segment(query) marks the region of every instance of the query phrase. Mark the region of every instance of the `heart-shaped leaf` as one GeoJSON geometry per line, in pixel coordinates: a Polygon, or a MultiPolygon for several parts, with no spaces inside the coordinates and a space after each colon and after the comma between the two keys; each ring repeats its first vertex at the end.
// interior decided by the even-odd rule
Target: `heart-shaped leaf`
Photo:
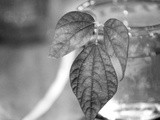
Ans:
{"type": "Polygon", "coordinates": [[[109,20],[105,22],[104,27],[104,43],[105,41],[106,48],[110,55],[111,54],[113,53],[110,53],[111,49],[113,49],[114,53],[118,59],[120,63],[122,70],[122,78],[120,79],[123,79],[125,72],[128,56],[129,40],[128,30],[124,24],[120,21],[116,19],[109,19],[109,20]]]}
{"type": "MultiPolygon", "coordinates": [[[[108,119],[99,114],[98,113],[95,119],[96,120],[108,120],[108,119]]],[[[79,119],[81,120],[85,120],[85,117],[81,118],[83,119],[79,119]]]]}
{"type": "Polygon", "coordinates": [[[84,48],[81,53],[77,57],[72,65],[70,72],[70,80],[72,89],[78,100],[87,120],[94,120],[96,116],[100,110],[113,96],[116,92],[118,84],[117,77],[117,76],[113,67],[110,59],[108,53],[104,50],[100,44],[95,45],[97,44],[92,43],[84,47],[84,48]]]}
{"type": "Polygon", "coordinates": [[[97,114],[96,119],[97,120],[108,120],[108,119],[99,114],[97,114]]]}
{"type": "Polygon", "coordinates": [[[53,57],[57,58],[61,57],[78,48],[86,44],[90,39],[93,34],[94,30],[94,18],[90,15],[86,13],[77,11],[73,11],[66,14],[59,20],[56,26],[55,33],[55,35],[53,43],[50,50],[50,56],[53,57]]]}

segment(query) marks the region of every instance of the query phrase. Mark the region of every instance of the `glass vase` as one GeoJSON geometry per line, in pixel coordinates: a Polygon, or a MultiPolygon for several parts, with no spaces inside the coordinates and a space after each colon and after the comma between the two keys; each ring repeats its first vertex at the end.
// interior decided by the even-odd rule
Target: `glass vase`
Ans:
{"type": "Polygon", "coordinates": [[[111,18],[115,18],[121,20],[125,24],[129,31],[130,41],[128,54],[129,54],[127,66],[125,74],[125,78],[119,82],[118,90],[114,97],[106,104],[100,112],[100,114],[104,116],[110,120],[151,120],[160,117],[160,55],[159,57],[160,51],[160,0],[90,0],[80,5],[77,9],[88,13],[94,16],[96,21],[102,24],[106,21],[111,18]]]}

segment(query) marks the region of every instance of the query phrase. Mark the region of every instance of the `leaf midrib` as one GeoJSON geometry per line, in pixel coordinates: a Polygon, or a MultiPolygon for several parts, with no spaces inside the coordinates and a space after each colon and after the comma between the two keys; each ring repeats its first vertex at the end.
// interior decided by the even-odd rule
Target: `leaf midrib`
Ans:
{"type": "MultiPolygon", "coordinates": [[[[76,93],[78,97],[78,88],[79,84],[78,80],[81,74],[80,74],[82,70],[81,69],[83,65],[83,64],[91,53],[93,49],[92,47],[90,51],[88,54],[85,59],[81,62],[81,64],[79,68],[79,70],[80,68],[79,73],[77,77],[77,81],[76,79],[77,83],[77,86],[76,93]]],[[[81,54],[83,51],[80,53],[81,54]]],[[[85,49],[87,49],[86,47],[85,49]]]]}
{"type": "MultiPolygon", "coordinates": [[[[100,50],[99,49],[101,48],[98,47],[99,54],[102,61],[103,67],[105,72],[104,72],[107,79],[108,77],[106,73],[106,68],[101,54],[100,50]]],[[[107,87],[108,89],[108,78],[106,81],[107,87]]],[[[107,89],[107,93],[109,96],[109,91],[107,89]]],[[[107,95],[107,99],[108,101],[108,97],[107,95]]],[[[104,50],[104,52],[105,52],[105,51],[104,50]]]]}
{"type": "Polygon", "coordinates": [[[79,23],[81,22],[84,23],[82,22],[94,24],[93,22],[95,21],[92,22],[88,21],[73,21],[68,23],[67,23],[60,26],[56,26],[56,29],[59,29],[67,25],[68,25],[75,23],[79,23]]]}
{"type": "MultiPolygon", "coordinates": [[[[92,26],[92,24],[90,24],[82,28],[77,31],[72,35],[71,36],[69,39],[65,40],[64,44],[58,49],[61,50],[66,44],[66,43],[70,42],[71,39],[78,33],[84,29],[90,26],[92,26]]],[[[70,49],[70,46],[67,48],[70,49]]],[[[91,30],[92,30],[92,29],[91,28],[91,30]]],[[[87,34],[88,34],[88,33],[87,32],[87,34]]],[[[56,39],[57,39],[57,38],[56,37],[56,39]]]]}
{"type": "MultiPolygon", "coordinates": [[[[92,79],[93,81],[94,70],[95,63],[96,51],[96,46],[93,46],[93,49],[95,47],[93,54],[93,60],[92,65],[92,69],[91,73],[92,79]]],[[[92,101],[93,99],[93,93],[92,95],[93,87],[93,82],[92,80],[91,82],[91,89],[90,93],[91,91],[90,98],[91,96],[90,100],[92,101]]],[[[92,109],[90,109],[91,111],[90,110],[91,115],[90,116],[90,120],[91,120],[93,112],[92,109]]],[[[90,103],[90,108],[94,108],[93,107],[92,103],[91,101],[90,103]]]]}
{"type": "MultiPolygon", "coordinates": [[[[117,57],[119,61],[119,56],[116,51],[114,46],[111,40],[105,27],[106,27],[112,30],[120,36],[123,41],[123,38],[120,34],[120,33],[115,30],[115,29],[110,27],[106,25],[104,28],[104,32],[105,32],[107,33],[103,36],[107,36],[109,41],[114,49],[113,48],[115,55],[116,53],[116,57],[117,57]]],[[[125,61],[126,62],[128,57],[129,41],[129,35],[126,36],[128,36],[127,39],[128,37],[127,43],[128,41],[127,48],[127,53],[125,61]]],[[[126,64],[124,65],[124,69],[122,69],[123,72],[121,80],[122,79],[124,78],[124,73],[126,68],[126,64]]],[[[123,64],[120,63],[122,68],[123,68],[123,64]]],[[[103,38],[105,39],[105,37],[103,38]]],[[[104,40],[104,41],[105,41],[106,40],[104,40]]]]}

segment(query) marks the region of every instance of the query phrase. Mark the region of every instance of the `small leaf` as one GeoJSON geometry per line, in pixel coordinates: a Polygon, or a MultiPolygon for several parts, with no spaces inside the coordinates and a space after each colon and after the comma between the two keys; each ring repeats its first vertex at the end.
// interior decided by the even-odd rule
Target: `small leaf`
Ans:
{"type": "Polygon", "coordinates": [[[55,33],[55,35],[53,43],[50,50],[50,56],[53,57],[57,58],[61,57],[78,48],[86,44],[90,39],[93,34],[94,28],[94,18],[90,15],[86,13],[75,11],[65,14],[60,20],[59,20],[56,26],[55,33]]]}
{"type": "MultiPolygon", "coordinates": [[[[111,51],[111,48],[111,47],[109,47],[111,45],[113,50],[114,52],[114,53],[118,59],[122,68],[122,79],[123,79],[125,72],[127,61],[128,56],[129,40],[128,30],[122,22],[116,19],[109,19],[109,20],[105,22],[104,27],[104,39],[105,39],[104,41],[106,45],[106,49],[110,49],[110,50],[107,51],[111,51]],[[109,48],[107,48],[108,46],[109,48]]],[[[113,53],[108,53],[111,54],[113,53]]]]}
{"type": "Polygon", "coordinates": [[[117,77],[115,71],[113,67],[110,59],[109,56],[105,50],[101,48],[101,45],[90,44],[86,46],[85,47],[75,60],[73,64],[72,65],[70,72],[70,80],[72,89],[78,100],[87,120],[94,120],[100,110],[113,96],[116,92],[118,84],[117,77]]]}

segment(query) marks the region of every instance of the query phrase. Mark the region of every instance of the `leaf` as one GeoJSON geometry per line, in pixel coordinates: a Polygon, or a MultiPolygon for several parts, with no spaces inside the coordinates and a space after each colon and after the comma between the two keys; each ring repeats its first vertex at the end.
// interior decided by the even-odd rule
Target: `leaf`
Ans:
{"type": "Polygon", "coordinates": [[[61,57],[78,48],[86,44],[90,39],[93,34],[94,30],[94,18],[90,15],[86,13],[76,11],[72,11],[64,15],[58,22],[56,26],[55,33],[55,35],[53,43],[50,49],[50,56],[53,57],[57,58],[61,57]]]}
{"type": "Polygon", "coordinates": [[[108,119],[99,114],[96,116],[96,120],[108,120],[108,119]]]}
{"type": "MultiPolygon", "coordinates": [[[[96,120],[110,120],[106,118],[99,114],[98,113],[95,119],[96,120]]],[[[85,120],[85,117],[81,118],[83,119],[79,119],[81,120],[85,120]]]]}
{"type": "Polygon", "coordinates": [[[87,120],[94,120],[96,116],[100,110],[113,96],[116,92],[118,84],[117,77],[108,54],[107,53],[99,44],[95,45],[96,44],[90,44],[86,46],[85,47],[75,60],[72,65],[70,72],[70,80],[72,89],[78,100],[87,120]]]}
{"type": "MultiPolygon", "coordinates": [[[[111,47],[108,47],[111,45],[113,49],[114,53],[118,59],[120,63],[122,70],[122,78],[120,79],[123,79],[125,72],[127,61],[128,56],[129,40],[128,30],[122,22],[116,19],[109,19],[109,20],[105,22],[104,27],[104,41],[107,49],[111,49],[111,47]]],[[[111,52],[108,54],[112,54],[111,52]]],[[[112,50],[107,50],[110,51],[112,50]]]]}

